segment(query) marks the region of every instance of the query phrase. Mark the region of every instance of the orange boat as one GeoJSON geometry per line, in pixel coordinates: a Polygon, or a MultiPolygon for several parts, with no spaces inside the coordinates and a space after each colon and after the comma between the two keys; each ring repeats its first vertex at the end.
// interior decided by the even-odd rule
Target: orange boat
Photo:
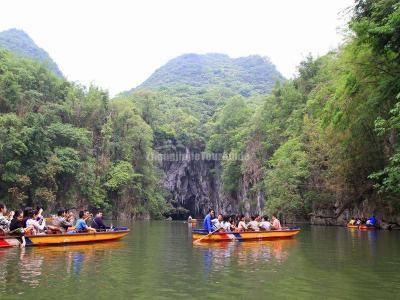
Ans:
{"type": "Polygon", "coordinates": [[[360,230],[373,230],[378,229],[374,226],[368,226],[364,224],[365,225],[361,225],[357,228],[360,230]]]}
{"type": "Polygon", "coordinates": [[[300,232],[300,228],[296,227],[292,228],[283,228],[282,230],[260,231],[229,232],[218,232],[209,234],[203,230],[192,230],[192,237],[193,243],[201,239],[201,242],[211,242],[234,241],[248,241],[263,240],[284,239],[291,238],[296,235],[300,232]]]}
{"type": "MultiPolygon", "coordinates": [[[[89,243],[103,241],[108,241],[120,239],[128,234],[131,231],[125,227],[119,227],[121,228],[116,228],[109,231],[99,232],[70,233],[62,234],[55,234],[37,235],[25,236],[26,246],[60,245],[75,243],[89,243]]],[[[20,237],[14,236],[0,236],[0,247],[11,247],[20,246],[22,242],[20,237]]]]}
{"type": "Polygon", "coordinates": [[[353,225],[349,224],[348,223],[347,228],[356,229],[358,229],[359,226],[357,225],[353,225]]]}
{"type": "Polygon", "coordinates": [[[348,224],[347,227],[347,228],[351,229],[366,230],[373,230],[378,229],[374,226],[369,226],[364,224],[360,225],[352,225],[348,224]]]}

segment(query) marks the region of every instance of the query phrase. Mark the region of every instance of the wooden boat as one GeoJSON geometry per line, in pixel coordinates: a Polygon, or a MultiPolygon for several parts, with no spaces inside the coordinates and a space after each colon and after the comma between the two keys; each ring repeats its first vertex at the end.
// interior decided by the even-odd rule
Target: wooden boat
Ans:
{"type": "Polygon", "coordinates": [[[348,223],[347,228],[356,229],[358,229],[359,226],[357,225],[353,225],[349,224],[348,223]]]}
{"type": "Polygon", "coordinates": [[[32,247],[32,253],[44,254],[48,255],[57,254],[61,252],[73,252],[78,251],[85,252],[89,252],[101,250],[105,250],[120,249],[128,247],[128,244],[124,241],[118,240],[113,241],[105,241],[94,243],[77,243],[58,245],[50,245],[43,247],[32,247]]]}
{"type": "Polygon", "coordinates": [[[296,235],[300,232],[300,228],[296,227],[292,228],[285,228],[281,230],[261,231],[256,231],[234,232],[220,232],[214,233],[210,235],[203,230],[192,230],[192,240],[195,241],[202,238],[201,242],[211,242],[234,241],[246,241],[263,240],[284,239],[291,238],[296,235]]]}
{"type": "MultiPolygon", "coordinates": [[[[90,233],[79,233],[53,234],[39,235],[25,236],[26,246],[60,245],[75,243],[90,243],[104,241],[108,241],[120,239],[127,235],[130,231],[128,228],[122,227],[110,231],[90,233]]],[[[0,247],[11,247],[20,246],[22,242],[21,238],[16,236],[0,236],[0,247]]]]}
{"type": "Polygon", "coordinates": [[[368,226],[364,224],[362,225],[361,225],[357,228],[360,230],[374,230],[377,228],[374,226],[368,226]]]}

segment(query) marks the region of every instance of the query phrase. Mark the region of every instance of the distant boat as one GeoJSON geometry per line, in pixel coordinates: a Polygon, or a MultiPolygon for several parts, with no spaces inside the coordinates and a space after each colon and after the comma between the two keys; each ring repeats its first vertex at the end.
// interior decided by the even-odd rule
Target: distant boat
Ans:
{"type": "Polygon", "coordinates": [[[347,228],[356,229],[358,229],[359,226],[357,225],[353,225],[349,224],[348,223],[347,228]]]}
{"type": "Polygon", "coordinates": [[[362,224],[364,225],[352,225],[348,224],[347,227],[347,228],[351,229],[368,230],[373,230],[378,229],[374,226],[368,225],[362,224]]]}
{"type": "Polygon", "coordinates": [[[201,239],[201,242],[212,242],[235,241],[247,241],[264,240],[283,239],[292,238],[300,232],[300,228],[296,227],[292,228],[283,228],[282,230],[260,231],[229,232],[218,232],[211,234],[209,234],[203,230],[192,230],[192,237],[193,243],[201,239]]]}
{"type": "Polygon", "coordinates": [[[377,229],[375,226],[371,225],[360,225],[358,229],[361,230],[373,230],[377,229]]]}
{"type": "MultiPolygon", "coordinates": [[[[108,241],[120,239],[127,235],[131,231],[125,227],[118,227],[110,231],[100,232],[71,233],[61,234],[55,234],[35,235],[25,236],[26,246],[28,246],[62,245],[66,244],[79,243],[91,243],[95,242],[108,241]]],[[[0,236],[0,247],[16,247],[20,246],[22,242],[21,237],[15,236],[0,236]]]]}

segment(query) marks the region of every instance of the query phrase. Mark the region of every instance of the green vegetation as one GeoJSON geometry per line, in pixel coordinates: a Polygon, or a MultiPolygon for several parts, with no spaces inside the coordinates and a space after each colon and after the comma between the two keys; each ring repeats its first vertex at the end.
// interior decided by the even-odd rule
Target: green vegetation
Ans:
{"type": "Polygon", "coordinates": [[[283,76],[278,72],[273,64],[266,58],[255,55],[233,59],[226,55],[216,53],[204,54],[206,55],[190,54],[186,54],[173,59],[153,73],[139,88],[152,89],[164,89],[170,87],[175,87],[180,85],[200,88],[205,91],[213,87],[224,87],[229,89],[235,93],[246,97],[256,94],[264,94],[269,93],[272,89],[276,80],[283,80],[283,76]]]}
{"type": "Polygon", "coordinates": [[[110,101],[107,93],[93,86],[86,88],[70,83],[54,75],[41,63],[19,58],[4,50],[0,51],[0,200],[15,208],[21,205],[43,206],[48,208],[82,206],[94,208],[109,208],[115,213],[123,211],[125,217],[137,217],[144,216],[150,212],[153,217],[158,217],[168,209],[157,187],[158,182],[152,162],[146,158],[152,151],[152,130],[143,120],[132,103],[121,100],[110,101]]]}
{"type": "Polygon", "coordinates": [[[93,86],[85,88],[55,77],[42,64],[15,57],[5,51],[0,51],[0,199],[12,204],[36,204],[52,207],[61,205],[68,206],[110,207],[130,217],[150,214],[154,217],[160,217],[172,208],[164,199],[159,176],[152,161],[147,158],[154,149],[165,151],[209,151],[232,156],[243,155],[244,160],[224,159],[214,174],[221,179],[224,196],[237,203],[243,200],[254,201],[260,193],[266,195],[266,212],[307,217],[310,212],[319,208],[334,208],[338,214],[351,205],[366,199],[372,199],[390,211],[399,212],[400,176],[400,3],[393,0],[358,0],[354,6],[347,42],[338,49],[318,58],[309,57],[298,66],[298,74],[294,79],[286,81],[267,60],[257,56],[234,59],[218,54],[197,55],[189,54],[174,59],[158,70],[136,90],[122,94],[110,101],[106,92],[93,86]],[[274,78],[278,80],[272,88],[274,78]]]}
{"type": "Polygon", "coordinates": [[[121,94],[118,98],[132,100],[138,108],[144,120],[153,128],[156,146],[179,143],[188,147],[195,151],[201,151],[205,149],[208,140],[212,134],[207,124],[229,99],[239,94],[247,99],[255,98],[259,95],[268,93],[272,90],[275,80],[283,80],[282,76],[268,59],[256,55],[234,59],[222,54],[208,54],[204,55],[186,54],[173,59],[157,70],[154,74],[135,90],[121,94]]]}
{"type": "Polygon", "coordinates": [[[63,77],[62,73],[55,62],[54,62],[46,51],[36,45],[34,42],[24,31],[15,29],[10,29],[0,33],[0,47],[8,50],[13,53],[23,57],[32,59],[40,61],[46,64],[47,68],[53,72],[56,76],[63,77]]]}
{"type": "MultiPolygon", "coordinates": [[[[278,211],[286,215],[307,215],[315,208],[334,208],[336,203],[340,203],[337,215],[350,205],[367,198],[374,199],[383,207],[387,207],[392,212],[400,207],[398,199],[400,191],[400,148],[398,131],[400,127],[400,38],[400,6],[398,1],[357,1],[349,27],[352,34],[348,41],[337,50],[317,59],[309,58],[300,64],[297,78],[276,86],[271,96],[264,97],[262,104],[245,122],[239,122],[233,126],[220,118],[208,144],[213,148],[247,153],[248,159],[232,167],[232,162],[223,164],[222,180],[230,192],[239,194],[239,182],[243,179],[246,189],[262,191],[267,195],[266,211],[270,213],[278,211]],[[223,136],[214,136],[223,132],[223,136]]],[[[231,107],[227,103],[220,114],[231,114],[233,122],[241,114],[237,111],[232,114],[231,107]]]]}

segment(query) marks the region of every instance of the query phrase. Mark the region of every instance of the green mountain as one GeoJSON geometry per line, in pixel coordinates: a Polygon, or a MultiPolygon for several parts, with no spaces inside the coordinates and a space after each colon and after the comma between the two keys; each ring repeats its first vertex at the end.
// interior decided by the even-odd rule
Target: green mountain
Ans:
{"type": "Polygon", "coordinates": [[[268,58],[257,55],[252,55],[247,57],[231,58],[228,55],[215,53],[204,54],[206,55],[194,54],[185,54],[171,60],[166,64],[158,69],[144,82],[136,89],[160,89],[178,85],[188,85],[194,87],[203,87],[218,86],[228,88],[234,92],[244,96],[248,96],[256,94],[268,94],[272,89],[276,80],[283,80],[283,77],[268,58]]]}
{"type": "Polygon", "coordinates": [[[35,42],[30,38],[28,34],[21,30],[15,29],[10,29],[5,31],[0,32],[0,47],[4,48],[18,55],[32,59],[42,61],[47,64],[49,69],[59,77],[63,77],[63,75],[56,63],[54,62],[46,51],[35,44],[35,42]]]}

